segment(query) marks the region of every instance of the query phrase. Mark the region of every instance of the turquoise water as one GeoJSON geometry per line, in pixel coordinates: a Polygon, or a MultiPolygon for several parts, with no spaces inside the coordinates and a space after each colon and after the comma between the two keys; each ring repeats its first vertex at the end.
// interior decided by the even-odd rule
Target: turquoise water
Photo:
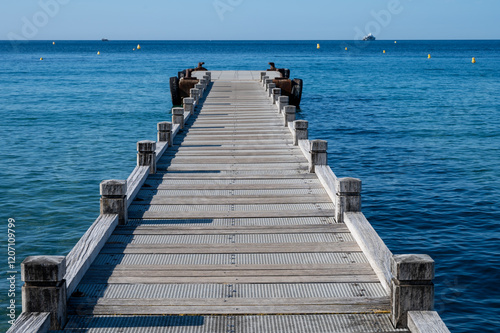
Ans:
{"type": "MultiPolygon", "coordinates": [[[[102,179],[126,178],[135,166],[135,143],[140,140],[156,138],[156,122],[171,119],[168,77],[203,60],[209,70],[240,69],[265,70],[269,61],[291,69],[292,76],[304,79],[304,93],[299,117],[309,120],[311,138],[329,140],[329,164],[339,177],[357,177],[363,180],[363,212],[394,253],[428,253],[436,260],[436,308],[453,332],[497,332],[500,327],[500,238],[499,233],[500,199],[500,41],[379,41],[372,43],[320,41],[321,49],[316,49],[316,41],[284,42],[74,42],[53,41],[19,44],[0,42],[1,124],[0,177],[1,213],[4,229],[0,239],[5,250],[0,256],[0,267],[7,278],[7,224],[9,217],[16,220],[16,270],[25,256],[38,254],[65,255],[99,214],[99,184],[102,179]],[[132,51],[140,43],[142,50],[132,51]]],[[[0,284],[0,330],[7,328],[8,281],[2,277],[0,284]]],[[[20,311],[20,277],[18,273],[16,299],[20,311]]]]}

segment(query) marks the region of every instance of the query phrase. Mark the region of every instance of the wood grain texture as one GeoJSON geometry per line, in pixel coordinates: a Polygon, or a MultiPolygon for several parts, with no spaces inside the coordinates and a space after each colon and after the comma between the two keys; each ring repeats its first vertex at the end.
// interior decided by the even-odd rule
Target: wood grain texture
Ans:
{"type": "Polygon", "coordinates": [[[17,319],[14,324],[8,329],[7,333],[48,333],[50,328],[50,313],[46,312],[42,313],[36,312],[29,313],[23,312],[17,319]]]}
{"type": "Polygon", "coordinates": [[[101,215],[96,220],[82,237],[71,251],[66,257],[66,275],[65,275],[68,297],[70,297],[88,269],[91,265],[118,224],[118,215],[101,215]]]}
{"type": "Polygon", "coordinates": [[[449,329],[446,326],[437,312],[433,311],[408,311],[408,326],[409,330],[413,333],[450,333],[449,329]]]}
{"type": "Polygon", "coordinates": [[[385,244],[362,213],[344,213],[344,222],[368,259],[388,295],[391,293],[392,276],[391,269],[391,263],[392,253],[385,244]]]}
{"type": "Polygon", "coordinates": [[[139,192],[141,188],[144,184],[149,174],[150,170],[150,166],[137,166],[127,180],[127,206],[130,206],[139,192]]]}

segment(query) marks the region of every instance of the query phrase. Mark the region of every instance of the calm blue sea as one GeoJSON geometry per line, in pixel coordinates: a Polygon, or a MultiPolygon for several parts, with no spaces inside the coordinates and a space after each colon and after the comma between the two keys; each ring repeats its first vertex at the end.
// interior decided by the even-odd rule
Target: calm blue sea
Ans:
{"type": "MultiPolygon", "coordinates": [[[[0,288],[0,331],[7,329],[8,282],[7,221],[15,218],[16,254],[15,271],[26,255],[66,255],[99,214],[99,184],[102,179],[126,178],[135,166],[136,141],[156,138],[156,122],[170,119],[170,99],[168,77],[203,60],[209,70],[240,69],[264,70],[269,61],[290,69],[293,77],[304,79],[304,93],[299,117],[309,120],[311,138],[329,140],[329,163],[339,177],[353,176],[363,180],[363,212],[394,253],[428,253],[436,260],[436,308],[452,332],[499,332],[500,322],[500,41],[378,41],[370,43],[333,41],[319,41],[321,49],[316,49],[317,41],[179,41],[123,41],[97,42],[48,41],[14,44],[0,41],[0,185],[1,207],[0,288]],[[133,51],[139,42],[141,51],[133,51]]],[[[17,273],[16,303],[20,312],[20,277],[17,273]]]]}

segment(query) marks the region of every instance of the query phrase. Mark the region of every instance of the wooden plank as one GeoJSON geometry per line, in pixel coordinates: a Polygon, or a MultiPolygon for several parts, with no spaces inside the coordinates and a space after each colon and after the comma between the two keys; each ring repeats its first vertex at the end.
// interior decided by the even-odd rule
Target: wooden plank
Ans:
{"type": "Polygon", "coordinates": [[[336,176],[328,165],[316,165],[315,168],[315,173],[325,189],[333,204],[337,207],[337,193],[336,195],[337,181],[338,181],[336,176]]]}
{"type": "Polygon", "coordinates": [[[220,235],[247,234],[290,234],[297,233],[301,234],[320,233],[348,233],[349,231],[344,224],[318,225],[314,225],[296,226],[292,225],[264,226],[224,227],[219,228],[215,227],[194,227],[184,226],[180,227],[177,225],[165,225],[161,227],[156,226],[143,225],[136,227],[124,227],[120,226],[114,231],[113,235],[183,235],[187,234],[192,235],[211,235],[215,234],[220,235]]]}
{"type": "Polygon", "coordinates": [[[253,204],[291,204],[314,203],[326,203],[331,201],[327,196],[317,196],[313,195],[309,196],[290,196],[286,197],[266,196],[255,196],[251,197],[247,196],[243,197],[233,196],[219,196],[215,197],[197,196],[186,196],[182,197],[174,196],[166,196],[154,195],[153,197],[139,196],[133,204],[165,205],[175,205],[179,204],[184,205],[207,205],[242,204],[250,205],[253,204]]]}
{"type": "Polygon", "coordinates": [[[46,312],[40,313],[41,312],[29,313],[23,312],[17,319],[14,324],[8,329],[6,333],[48,333],[50,329],[50,313],[46,312]]]}
{"type": "Polygon", "coordinates": [[[270,179],[316,179],[315,174],[301,172],[292,170],[292,172],[288,173],[278,174],[272,173],[268,174],[264,173],[258,174],[242,174],[237,172],[221,173],[220,172],[214,173],[210,173],[198,172],[188,173],[160,172],[149,176],[149,179],[200,179],[210,180],[233,179],[237,180],[240,179],[255,179],[259,180],[270,179]]]}
{"type": "Polygon", "coordinates": [[[308,165],[301,163],[282,163],[284,164],[276,163],[254,164],[185,164],[179,164],[173,163],[167,166],[168,165],[159,165],[156,167],[169,171],[194,171],[199,170],[209,171],[213,170],[218,171],[230,171],[228,170],[234,171],[257,170],[281,169],[304,170],[308,170],[308,165]]]}
{"type": "Polygon", "coordinates": [[[433,311],[408,311],[408,327],[411,333],[450,333],[449,329],[446,326],[437,312],[433,311]]]}
{"type": "Polygon", "coordinates": [[[129,213],[129,218],[139,219],[137,218],[148,219],[170,219],[174,218],[179,219],[207,219],[230,218],[272,218],[277,217],[282,218],[305,217],[332,217],[334,214],[334,210],[324,210],[320,211],[312,210],[299,210],[295,211],[192,211],[176,212],[154,211],[141,212],[135,211],[129,213]]]}
{"type": "Polygon", "coordinates": [[[197,190],[264,190],[269,189],[269,190],[292,189],[323,189],[322,185],[318,183],[305,183],[271,184],[184,184],[186,185],[178,184],[169,184],[167,180],[160,183],[148,180],[146,183],[149,187],[143,187],[143,190],[154,188],[156,190],[178,190],[182,189],[197,190]]]}
{"type": "Polygon", "coordinates": [[[353,213],[349,212],[344,214],[344,222],[368,259],[386,292],[390,295],[391,291],[392,276],[391,269],[391,262],[392,254],[391,252],[362,213],[353,213]]]}
{"type": "MultiPolygon", "coordinates": [[[[145,300],[139,303],[135,301],[135,305],[125,306],[123,302],[116,305],[98,305],[86,308],[76,303],[69,311],[70,314],[89,315],[91,314],[96,315],[226,315],[255,314],[259,315],[264,314],[310,314],[371,313],[389,313],[388,301],[384,299],[370,301],[366,300],[355,303],[352,300],[340,301],[336,305],[334,300],[327,304],[322,304],[317,301],[313,304],[306,304],[306,299],[303,303],[293,304],[288,303],[283,305],[262,305],[264,299],[258,299],[256,305],[227,305],[222,301],[221,305],[216,304],[198,305],[194,301],[188,302],[192,305],[148,305],[145,300]]],[[[283,299],[285,302],[289,299],[283,299]]]]}
{"type": "Polygon", "coordinates": [[[149,174],[150,170],[150,166],[137,166],[127,180],[127,204],[129,207],[139,192],[141,188],[144,184],[149,174]]]}
{"type": "Polygon", "coordinates": [[[187,245],[183,244],[113,244],[107,243],[100,253],[107,254],[121,253],[126,254],[196,254],[203,253],[207,254],[240,253],[322,253],[345,252],[360,252],[361,250],[355,242],[344,242],[342,243],[290,243],[268,244],[265,243],[256,245],[257,244],[191,244],[187,245]]]}
{"type": "Polygon", "coordinates": [[[67,289],[67,294],[68,298],[72,295],[80,281],[86,272],[102,249],[115,228],[118,224],[118,215],[100,215],[78,242],[68,255],[66,257],[66,273],[65,277],[67,289]]]}
{"type": "Polygon", "coordinates": [[[307,264],[287,265],[282,264],[264,265],[241,265],[237,264],[229,265],[146,265],[125,265],[121,264],[109,266],[110,265],[93,265],[89,272],[93,271],[100,272],[107,272],[111,271],[115,272],[124,271],[130,272],[135,271],[147,272],[162,271],[172,272],[179,271],[183,272],[192,271],[200,272],[205,271],[214,271],[214,267],[222,271],[234,272],[261,271],[271,270],[276,271],[282,271],[282,274],[290,270],[312,270],[320,272],[336,270],[340,275],[343,271],[347,274],[354,271],[358,274],[374,274],[371,266],[367,263],[351,263],[347,264],[307,264]]]}
{"type": "Polygon", "coordinates": [[[156,145],[156,152],[155,150],[156,156],[156,161],[159,161],[163,155],[164,155],[168,148],[168,142],[157,142],[156,145]]]}
{"type": "Polygon", "coordinates": [[[109,284],[173,284],[192,284],[215,283],[221,284],[242,283],[375,283],[379,281],[375,274],[369,275],[321,275],[316,272],[312,272],[308,275],[294,275],[292,272],[275,276],[253,276],[249,273],[244,276],[210,276],[209,274],[198,276],[187,276],[188,274],[176,276],[172,276],[169,272],[162,272],[161,276],[150,275],[134,276],[128,273],[123,276],[118,276],[123,274],[114,273],[110,275],[96,274],[86,275],[80,284],[108,283],[109,284]]]}
{"type": "Polygon", "coordinates": [[[298,143],[299,147],[301,150],[306,159],[310,162],[309,163],[311,162],[311,158],[310,145],[310,141],[308,140],[299,140],[298,143]]]}

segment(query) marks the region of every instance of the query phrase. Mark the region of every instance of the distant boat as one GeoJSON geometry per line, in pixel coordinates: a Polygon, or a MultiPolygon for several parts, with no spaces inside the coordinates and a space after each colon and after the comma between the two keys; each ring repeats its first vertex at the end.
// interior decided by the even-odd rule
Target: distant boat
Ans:
{"type": "Polygon", "coordinates": [[[369,33],[368,35],[363,38],[363,41],[375,41],[376,39],[376,37],[371,34],[373,33],[369,33]]]}
{"type": "Polygon", "coordinates": [[[110,41],[106,38],[102,38],[102,41],[105,42],[110,41]]]}

